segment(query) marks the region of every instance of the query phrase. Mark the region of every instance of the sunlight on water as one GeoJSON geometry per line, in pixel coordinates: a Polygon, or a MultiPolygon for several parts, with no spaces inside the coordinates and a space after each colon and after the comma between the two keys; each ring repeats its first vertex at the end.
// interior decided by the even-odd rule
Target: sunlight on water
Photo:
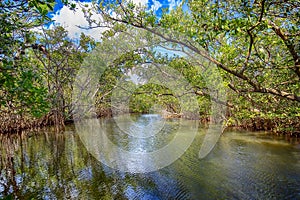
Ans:
{"type": "MultiPolygon", "coordinates": [[[[6,136],[1,134],[0,139],[1,144],[0,149],[1,154],[0,167],[0,198],[4,198],[11,194],[15,197],[21,199],[61,199],[65,198],[70,199],[300,199],[300,140],[273,136],[266,133],[241,132],[229,131],[223,134],[212,152],[202,160],[198,159],[198,153],[205,134],[205,129],[200,129],[193,143],[179,159],[169,166],[154,172],[142,174],[136,174],[121,172],[110,168],[97,161],[87,150],[74,130],[74,126],[69,126],[64,134],[56,134],[49,129],[44,130],[37,134],[32,133],[29,137],[22,135],[6,136]]],[[[153,136],[137,139],[122,133],[112,119],[107,119],[105,123],[111,140],[125,149],[139,151],[152,151],[165,145],[174,137],[174,133],[178,128],[178,120],[166,120],[160,133],[153,136]]],[[[141,128],[149,125],[149,121],[160,119],[155,115],[145,115],[134,119],[141,128]]],[[[183,128],[191,125],[191,121],[184,121],[183,128]]],[[[180,135],[184,139],[185,131],[180,135]]],[[[148,126],[149,130],[156,127],[148,126]]]]}

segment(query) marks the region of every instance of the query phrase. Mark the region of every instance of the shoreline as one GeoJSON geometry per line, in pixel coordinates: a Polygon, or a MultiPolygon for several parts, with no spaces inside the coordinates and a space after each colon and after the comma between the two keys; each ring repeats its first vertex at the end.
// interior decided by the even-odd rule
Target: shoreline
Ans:
{"type": "MultiPolygon", "coordinates": [[[[224,130],[232,129],[242,131],[252,131],[254,132],[265,131],[278,136],[283,135],[296,138],[300,138],[300,117],[294,119],[292,123],[289,120],[288,122],[292,124],[288,124],[282,119],[274,118],[276,119],[266,119],[257,117],[255,118],[244,119],[243,121],[239,121],[236,119],[231,120],[231,123],[228,124],[224,130]],[[283,126],[288,129],[279,129],[283,126]],[[290,126],[293,126],[294,130],[291,130],[290,126]]],[[[18,119],[19,124],[14,121],[6,123],[6,126],[10,128],[6,129],[3,129],[3,124],[5,127],[5,123],[1,123],[0,130],[0,134],[17,134],[23,132],[33,131],[42,129],[46,127],[51,127],[55,128],[57,132],[64,131],[64,126],[67,125],[74,124],[74,120],[70,119],[64,120],[64,125],[55,125],[53,118],[51,120],[51,114],[48,114],[38,119],[18,119]]],[[[168,119],[175,119],[182,118],[188,120],[196,120],[191,118],[185,118],[181,115],[176,113],[174,115],[162,116],[163,118],[168,119]]],[[[112,112],[106,112],[104,113],[97,113],[97,118],[112,118],[112,112]]],[[[209,117],[201,117],[197,120],[204,126],[209,124],[209,117]]],[[[147,113],[129,113],[137,115],[141,114],[149,114],[147,113]]]]}

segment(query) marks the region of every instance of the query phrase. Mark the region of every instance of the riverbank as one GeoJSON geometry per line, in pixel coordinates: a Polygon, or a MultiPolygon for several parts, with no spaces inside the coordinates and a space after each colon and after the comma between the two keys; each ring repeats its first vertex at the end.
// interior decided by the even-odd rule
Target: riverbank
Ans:
{"type": "Polygon", "coordinates": [[[56,126],[59,128],[57,129],[63,128],[66,123],[72,123],[72,120],[64,120],[62,115],[58,114],[59,113],[50,112],[47,114],[39,118],[33,117],[29,115],[22,115],[9,113],[5,112],[1,112],[0,130],[0,134],[7,133],[11,133],[20,132],[26,130],[32,130],[41,128],[47,126],[56,126]]]}
{"type": "MultiPolygon", "coordinates": [[[[241,119],[237,119],[229,118],[227,125],[226,124],[227,128],[231,128],[240,130],[259,131],[265,131],[273,133],[275,135],[286,135],[292,137],[300,137],[300,117],[286,118],[268,118],[254,117],[256,118],[241,119]]],[[[63,120],[61,115],[60,117],[51,112],[40,118],[35,118],[28,116],[22,116],[15,114],[14,115],[2,112],[1,115],[0,130],[0,134],[7,134],[20,132],[26,130],[33,130],[41,128],[47,126],[55,126],[58,132],[64,129],[64,125],[67,124],[73,123],[73,119],[67,119],[63,120]],[[57,120],[59,123],[58,125],[57,120]]],[[[102,109],[97,111],[97,118],[112,117],[112,112],[108,109],[102,109]]],[[[167,112],[169,113],[162,113],[162,117],[167,119],[172,118],[183,118],[182,114],[167,112]]],[[[198,119],[201,124],[205,124],[209,123],[209,117],[201,117],[198,119]]]]}
{"type": "Polygon", "coordinates": [[[251,118],[239,120],[233,120],[229,123],[229,127],[241,129],[245,130],[258,131],[266,131],[271,132],[276,135],[287,135],[293,137],[300,137],[300,117],[296,117],[290,118],[287,117],[283,118],[269,118],[253,117],[255,118],[251,118]]]}

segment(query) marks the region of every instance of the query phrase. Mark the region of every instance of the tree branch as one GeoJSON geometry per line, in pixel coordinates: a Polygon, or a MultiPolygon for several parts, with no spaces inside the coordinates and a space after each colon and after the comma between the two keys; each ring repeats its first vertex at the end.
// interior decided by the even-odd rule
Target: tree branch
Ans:
{"type": "MultiPolygon", "coordinates": [[[[205,58],[216,65],[219,68],[238,78],[243,80],[253,87],[253,88],[250,92],[267,93],[282,97],[291,100],[300,102],[300,97],[294,94],[270,88],[263,88],[259,83],[254,80],[252,80],[241,72],[236,71],[231,69],[220,62],[211,56],[207,53],[194,46],[190,43],[186,41],[178,40],[170,37],[152,28],[143,25],[131,19],[130,21],[121,18],[113,17],[109,14],[102,10],[101,9],[102,14],[108,19],[117,22],[133,26],[134,27],[148,31],[153,34],[161,38],[166,41],[178,44],[188,49],[205,58]]],[[[289,50],[292,55],[295,62],[295,71],[300,78],[300,62],[297,54],[293,45],[289,43],[289,41],[279,28],[272,22],[269,19],[268,22],[273,28],[277,35],[280,36],[285,43],[289,50]]],[[[265,1],[263,1],[262,4],[259,20],[255,25],[248,29],[248,33],[250,36],[250,44],[246,60],[245,62],[247,63],[251,54],[251,50],[253,45],[254,40],[251,31],[260,24],[262,20],[264,20],[263,16],[264,10],[264,5],[265,1]]]]}
{"type": "Polygon", "coordinates": [[[295,65],[294,70],[298,77],[300,78],[300,60],[298,54],[295,49],[295,47],[291,42],[287,36],[275,23],[270,20],[267,20],[268,23],[272,28],[276,34],[277,35],[282,39],[289,51],[293,58],[295,65]]]}

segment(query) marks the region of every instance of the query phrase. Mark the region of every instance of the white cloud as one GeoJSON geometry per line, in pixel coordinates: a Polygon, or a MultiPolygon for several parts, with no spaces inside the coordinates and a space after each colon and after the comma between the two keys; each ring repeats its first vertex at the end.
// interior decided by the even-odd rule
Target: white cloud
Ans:
{"type": "MultiPolygon", "coordinates": [[[[71,10],[65,6],[57,13],[53,15],[52,19],[55,20],[55,24],[57,24],[61,25],[67,29],[71,38],[77,38],[81,33],[82,32],[96,39],[100,39],[101,37],[101,33],[105,30],[107,30],[107,28],[100,28],[87,30],[79,28],[78,26],[87,27],[88,27],[88,23],[85,18],[83,13],[80,7],[80,3],[74,1],[71,3],[75,3],[77,8],[75,12],[71,10]]],[[[182,1],[180,0],[168,0],[168,2],[170,10],[171,10],[178,6],[182,1]]],[[[154,0],[152,5],[150,9],[154,11],[155,13],[160,7],[161,9],[162,5],[159,1],[160,0],[154,0]]],[[[147,6],[148,2],[148,0],[132,0],[135,4],[145,6],[147,6]]],[[[95,20],[101,20],[101,16],[97,15],[93,16],[95,20]]],[[[82,4],[86,4],[90,7],[93,3],[81,3],[82,6],[82,4]]],[[[51,24],[50,28],[54,26],[52,25],[51,24]]]]}
{"type": "MultiPolygon", "coordinates": [[[[79,3],[74,2],[77,4],[76,7],[79,8],[74,11],[70,10],[69,8],[65,6],[52,17],[53,20],[55,20],[55,24],[61,25],[62,26],[66,28],[66,29],[69,33],[69,37],[74,38],[78,38],[82,32],[96,39],[100,39],[101,35],[101,34],[104,30],[108,30],[105,28],[98,28],[86,30],[78,27],[78,26],[87,27],[88,27],[88,23],[85,18],[81,8],[80,9],[79,3]]],[[[99,20],[100,20],[99,15],[94,17],[94,19],[99,20]]],[[[92,3],[84,3],[87,4],[90,8],[91,4],[92,3]]],[[[54,26],[52,25],[51,24],[50,28],[54,26]]]]}
{"type": "Polygon", "coordinates": [[[162,4],[157,0],[158,1],[153,1],[153,5],[151,6],[151,10],[156,11],[161,7],[162,7],[162,4]]]}
{"type": "Polygon", "coordinates": [[[181,4],[181,1],[177,0],[168,0],[169,8],[169,10],[171,10],[175,8],[181,4]]]}
{"type": "Polygon", "coordinates": [[[148,0],[133,0],[131,1],[137,5],[141,4],[142,6],[146,6],[148,2],[148,0]]]}

